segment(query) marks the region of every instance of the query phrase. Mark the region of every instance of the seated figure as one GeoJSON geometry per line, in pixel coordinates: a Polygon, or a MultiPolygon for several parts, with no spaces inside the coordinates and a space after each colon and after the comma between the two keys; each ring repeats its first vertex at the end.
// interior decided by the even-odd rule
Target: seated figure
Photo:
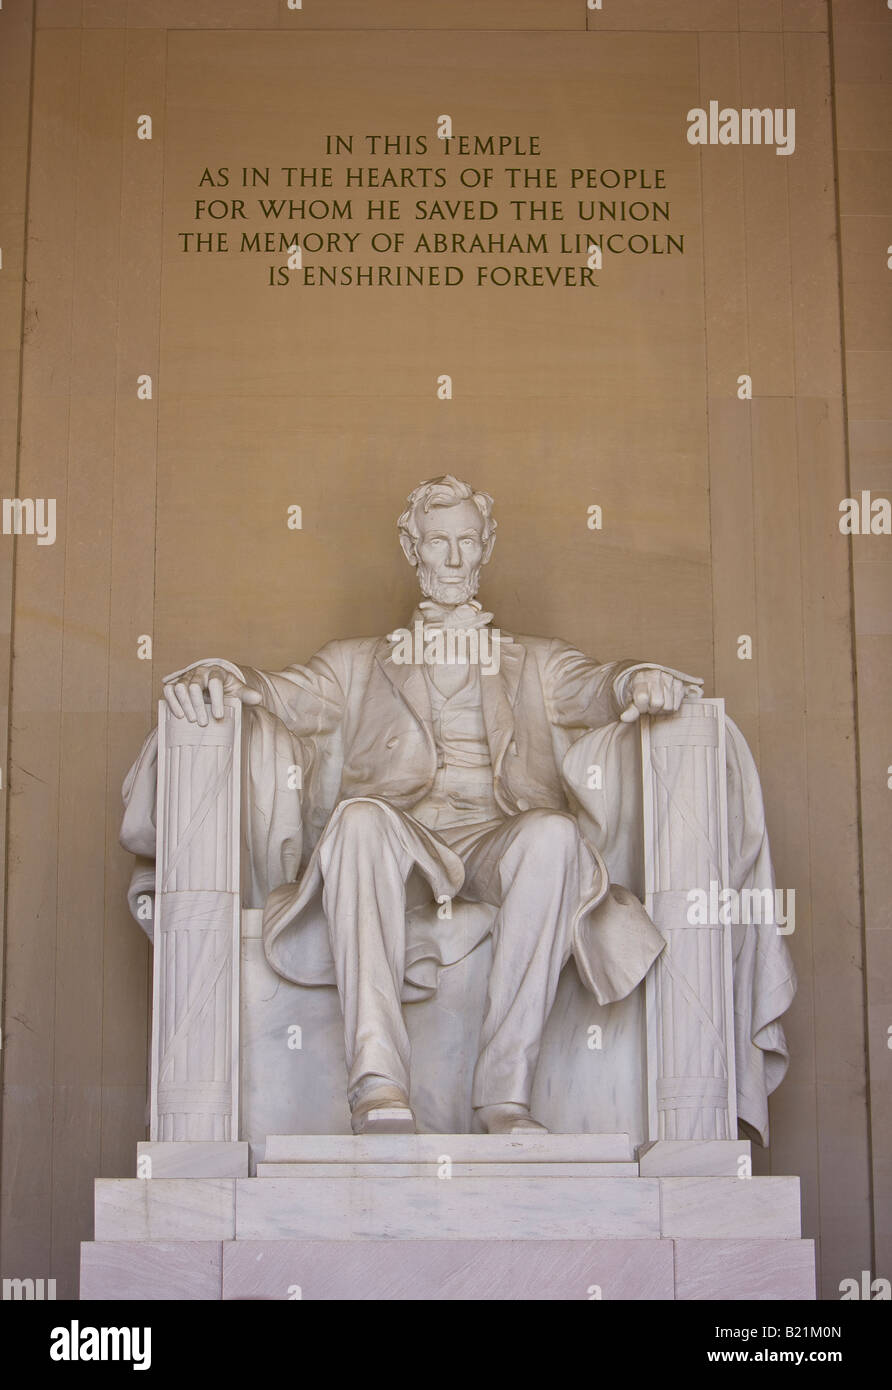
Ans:
{"type": "MultiPolygon", "coordinates": [[[[628,729],[641,715],[668,716],[701,691],[701,679],[652,663],[626,659],[599,665],[562,640],[512,635],[496,628],[475,597],[496,536],[491,497],[448,475],[416,487],[398,524],[401,547],[416,570],[422,597],[407,627],[382,637],[331,641],[307,663],[269,674],[218,659],[203,661],[165,678],[163,692],[172,715],[202,725],[223,717],[225,696],[240,699],[252,724],[247,815],[254,893],[264,905],[262,945],[276,973],[300,985],[336,984],[343,1014],[349,1108],[353,1132],[414,1132],[411,1056],[403,1006],[436,990],[437,971],[467,956],[491,933],[492,953],[472,1091],[473,1129],[488,1133],[543,1130],[530,1108],[537,1061],[562,969],[572,956],[583,984],[601,1005],[628,997],[664,949],[664,939],[625,880],[611,883],[608,867],[631,857],[629,846],[615,843],[630,815],[641,816],[634,797],[614,795],[610,828],[567,778],[586,736],[601,730],[603,761],[621,767],[628,729]],[[472,926],[454,931],[451,904],[458,898],[495,909],[466,919],[472,926]],[[440,904],[436,914],[406,911],[425,897],[440,904]],[[300,795],[286,777],[300,769],[300,795]]],[[[739,932],[735,945],[746,1015],[736,1085],[753,1091],[748,1120],[764,1134],[764,1097],[783,1075],[785,1048],[778,1018],[792,996],[793,982],[785,945],[775,932],[762,936],[763,950],[739,932]],[[766,983],[774,992],[771,1006],[757,1018],[766,983]]],[[[736,818],[736,875],[771,876],[760,806],[736,818]],[[755,850],[744,842],[758,820],[755,850]]],[[[151,852],[145,797],[135,794],[143,758],[124,787],[128,809],[121,841],[138,852],[151,852]]],[[[735,730],[733,749],[741,805],[756,773],[735,730]]]]}

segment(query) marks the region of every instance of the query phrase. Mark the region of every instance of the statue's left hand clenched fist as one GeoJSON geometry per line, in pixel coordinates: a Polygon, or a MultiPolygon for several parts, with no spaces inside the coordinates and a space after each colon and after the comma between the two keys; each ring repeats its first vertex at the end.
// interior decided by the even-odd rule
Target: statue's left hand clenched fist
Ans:
{"type": "Polygon", "coordinates": [[[670,714],[677,711],[685,698],[699,698],[702,694],[703,679],[678,674],[661,667],[648,667],[633,672],[628,681],[625,693],[625,706],[620,716],[622,722],[633,722],[643,714],[670,714]]]}

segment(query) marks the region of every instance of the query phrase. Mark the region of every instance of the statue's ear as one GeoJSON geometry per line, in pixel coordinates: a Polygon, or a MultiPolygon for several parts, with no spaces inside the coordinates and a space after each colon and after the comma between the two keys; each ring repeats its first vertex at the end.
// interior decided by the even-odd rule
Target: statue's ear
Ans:
{"type": "Polygon", "coordinates": [[[414,542],[408,534],[400,533],[399,538],[401,546],[407,559],[412,566],[417,566],[418,560],[414,542]]]}
{"type": "Polygon", "coordinates": [[[494,546],[496,537],[494,530],[493,532],[485,543],[481,563],[486,564],[490,559],[494,546]]]}

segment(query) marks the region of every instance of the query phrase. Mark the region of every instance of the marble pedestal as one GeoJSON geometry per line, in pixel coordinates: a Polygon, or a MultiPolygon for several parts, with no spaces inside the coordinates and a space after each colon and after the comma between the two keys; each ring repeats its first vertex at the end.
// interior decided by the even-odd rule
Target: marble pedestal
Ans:
{"type": "Polygon", "coordinates": [[[141,1145],[140,1178],[96,1180],[94,1240],[82,1246],[81,1295],[83,1299],[565,1300],[810,1299],[815,1297],[813,1242],[800,1239],[799,1179],[792,1177],[741,1177],[750,1148],[744,1141],[656,1145],[637,1160],[626,1135],[560,1135],[270,1136],[254,1176],[248,1176],[247,1150],[237,1145],[173,1145],[141,1145]]]}

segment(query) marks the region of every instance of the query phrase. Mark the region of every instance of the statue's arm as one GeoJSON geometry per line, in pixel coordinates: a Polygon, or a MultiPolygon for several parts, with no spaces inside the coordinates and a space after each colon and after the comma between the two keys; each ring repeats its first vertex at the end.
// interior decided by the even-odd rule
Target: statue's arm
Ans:
{"type": "Polygon", "coordinates": [[[289,730],[300,736],[324,735],[334,729],[342,718],[346,697],[348,669],[340,650],[342,643],[332,642],[322,649],[305,665],[295,664],[280,672],[267,672],[221,659],[207,659],[166,676],[163,682],[163,694],[173,714],[201,724],[208,723],[208,705],[212,717],[222,717],[224,695],[235,695],[247,706],[261,706],[279,718],[289,730]]]}
{"type": "Polygon", "coordinates": [[[556,640],[551,643],[545,660],[544,679],[546,698],[552,722],[560,726],[599,728],[620,718],[628,720],[643,712],[670,712],[680,704],[686,690],[700,689],[702,681],[678,670],[631,658],[600,664],[563,641],[556,640]]]}
{"type": "Polygon", "coordinates": [[[275,674],[248,667],[242,667],[245,684],[260,696],[260,703],[279,718],[294,734],[306,737],[329,734],[338,726],[344,714],[349,676],[349,665],[343,660],[342,643],[333,642],[326,645],[304,665],[296,663],[275,674]]]}

